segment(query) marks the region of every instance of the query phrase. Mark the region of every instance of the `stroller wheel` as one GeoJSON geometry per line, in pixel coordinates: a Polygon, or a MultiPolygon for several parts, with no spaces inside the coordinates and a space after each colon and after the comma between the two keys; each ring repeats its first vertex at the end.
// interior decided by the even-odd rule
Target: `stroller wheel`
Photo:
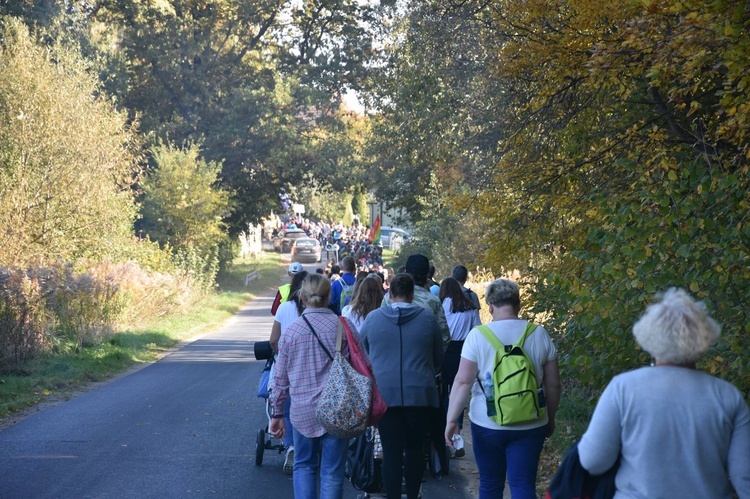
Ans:
{"type": "Polygon", "coordinates": [[[265,429],[259,429],[257,433],[256,442],[256,451],[255,464],[258,466],[262,465],[264,451],[265,449],[265,429]]]}

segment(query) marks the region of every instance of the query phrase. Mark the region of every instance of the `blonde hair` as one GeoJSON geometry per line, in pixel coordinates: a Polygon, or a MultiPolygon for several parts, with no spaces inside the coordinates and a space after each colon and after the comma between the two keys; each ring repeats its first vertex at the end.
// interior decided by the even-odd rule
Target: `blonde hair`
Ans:
{"type": "Polygon", "coordinates": [[[327,307],[329,302],[330,289],[331,283],[325,276],[315,273],[307,275],[303,281],[300,290],[303,300],[309,308],[320,308],[327,307]]]}
{"type": "Polygon", "coordinates": [[[505,278],[501,278],[494,281],[487,286],[485,294],[485,300],[487,304],[497,307],[508,305],[512,306],[517,314],[520,309],[520,292],[519,287],[516,282],[505,278]]]}
{"type": "Polygon", "coordinates": [[[704,304],[693,299],[686,291],[676,288],[671,288],[661,295],[657,295],[658,301],[648,306],[645,312],[633,327],[633,335],[638,344],[658,361],[682,364],[695,362],[720,336],[721,328],[717,322],[710,317],[704,304]]]}

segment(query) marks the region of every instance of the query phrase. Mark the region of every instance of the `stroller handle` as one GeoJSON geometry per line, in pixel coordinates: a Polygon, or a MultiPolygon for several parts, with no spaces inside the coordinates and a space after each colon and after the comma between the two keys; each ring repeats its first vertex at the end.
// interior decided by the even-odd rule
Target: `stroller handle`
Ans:
{"type": "Polygon", "coordinates": [[[269,341],[260,341],[254,343],[254,355],[256,360],[266,360],[274,357],[274,353],[269,341]]]}

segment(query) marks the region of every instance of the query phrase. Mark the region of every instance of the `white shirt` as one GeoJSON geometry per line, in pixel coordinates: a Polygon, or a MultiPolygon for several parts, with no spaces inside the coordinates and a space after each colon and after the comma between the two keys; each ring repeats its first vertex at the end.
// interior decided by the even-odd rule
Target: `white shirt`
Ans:
{"type": "MultiPolygon", "coordinates": [[[[281,328],[281,334],[279,340],[279,349],[285,336],[284,333],[288,326],[294,322],[299,316],[297,312],[297,305],[293,299],[282,303],[278,308],[275,316],[274,317],[274,321],[279,323],[281,328]]],[[[276,364],[277,363],[273,363],[271,370],[269,384],[269,389],[273,389],[273,376],[276,364]]]]}
{"type": "Polygon", "coordinates": [[[451,336],[451,340],[456,341],[461,341],[465,340],[473,326],[481,325],[478,308],[463,312],[451,312],[452,306],[452,298],[446,297],[442,303],[451,336]]]}
{"type": "MultiPolygon", "coordinates": [[[[557,358],[557,351],[547,331],[540,326],[526,338],[523,347],[534,366],[538,386],[542,386],[543,380],[543,367],[547,362],[557,358]]],[[[531,429],[546,425],[548,421],[548,416],[546,412],[542,418],[528,423],[505,426],[500,426],[487,416],[486,400],[482,390],[476,380],[472,387],[469,415],[472,422],[487,429],[520,430],[531,429]]],[[[479,330],[473,328],[465,340],[461,356],[477,364],[480,379],[484,379],[486,374],[494,369],[495,350],[479,330]]],[[[513,344],[519,340],[525,329],[527,321],[519,319],[492,321],[486,325],[493,331],[498,339],[505,345],[513,344]]]]}
{"type": "Polygon", "coordinates": [[[280,324],[281,328],[282,338],[284,332],[290,324],[296,320],[299,316],[297,312],[297,305],[292,299],[281,304],[278,308],[274,320],[280,324]]]}
{"type": "Polygon", "coordinates": [[[360,316],[352,311],[352,305],[346,305],[342,310],[342,316],[349,319],[354,325],[358,333],[360,331],[361,327],[364,322],[365,318],[360,316]]]}

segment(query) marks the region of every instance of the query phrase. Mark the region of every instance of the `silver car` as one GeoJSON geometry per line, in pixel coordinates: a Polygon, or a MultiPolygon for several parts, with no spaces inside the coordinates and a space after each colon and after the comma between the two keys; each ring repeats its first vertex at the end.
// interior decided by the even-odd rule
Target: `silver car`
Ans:
{"type": "Polygon", "coordinates": [[[295,240],[292,245],[291,254],[292,261],[299,262],[313,262],[317,263],[321,262],[322,256],[322,248],[320,243],[317,239],[311,238],[301,238],[295,240]]]}

